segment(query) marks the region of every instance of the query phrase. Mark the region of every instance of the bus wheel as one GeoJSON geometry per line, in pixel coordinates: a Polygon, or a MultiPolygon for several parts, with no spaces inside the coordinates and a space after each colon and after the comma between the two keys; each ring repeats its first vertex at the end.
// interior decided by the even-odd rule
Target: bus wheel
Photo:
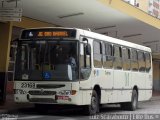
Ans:
{"type": "Polygon", "coordinates": [[[132,93],[131,103],[130,101],[128,108],[129,106],[129,110],[133,111],[137,109],[138,107],[138,95],[136,90],[133,90],[132,93]]]}
{"type": "Polygon", "coordinates": [[[93,115],[99,112],[99,98],[96,91],[94,90],[93,89],[91,100],[91,104],[87,106],[85,106],[85,114],[89,115],[93,115]]]}
{"type": "Polygon", "coordinates": [[[128,110],[133,111],[137,109],[138,105],[138,95],[136,90],[133,90],[132,93],[131,102],[127,102],[121,103],[121,108],[124,110],[128,110]]]}

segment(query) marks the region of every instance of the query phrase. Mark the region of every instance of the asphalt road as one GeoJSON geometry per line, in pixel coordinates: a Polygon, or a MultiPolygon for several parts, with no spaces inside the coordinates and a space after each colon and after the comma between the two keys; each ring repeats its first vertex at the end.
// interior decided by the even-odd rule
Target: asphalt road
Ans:
{"type": "Polygon", "coordinates": [[[86,116],[83,114],[83,110],[81,108],[67,109],[59,108],[55,110],[54,108],[50,110],[46,111],[48,110],[46,108],[45,113],[40,113],[35,110],[34,107],[24,107],[26,108],[21,107],[20,109],[15,109],[5,114],[2,114],[1,116],[2,120],[7,120],[4,118],[13,118],[11,119],[6,119],[9,120],[50,120],[160,120],[160,100],[154,100],[152,101],[143,102],[139,103],[139,108],[135,111],[125,111],[121,109],[119,105],[108,105],[104,106],[101,110],[101,113],[98,114],[93,116],[86,116]]]}

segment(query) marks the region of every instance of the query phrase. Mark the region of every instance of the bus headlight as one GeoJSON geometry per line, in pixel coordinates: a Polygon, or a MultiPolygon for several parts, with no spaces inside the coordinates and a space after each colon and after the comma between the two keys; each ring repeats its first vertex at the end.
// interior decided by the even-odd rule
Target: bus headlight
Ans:
{"type": "Polygon", "coordinates": [[[75,95],[76,94],[76,90],[63,90],[57,93],[59,94],[56,95],[68,95],[66,96],[71,95],[75,95]]]}

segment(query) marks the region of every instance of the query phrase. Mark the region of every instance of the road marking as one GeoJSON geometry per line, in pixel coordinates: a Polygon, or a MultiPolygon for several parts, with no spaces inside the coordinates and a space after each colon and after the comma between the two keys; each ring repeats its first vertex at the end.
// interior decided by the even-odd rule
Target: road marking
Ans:
{"type": "Polygon", "coordinates": [[[43,117],[44,116],[30,116],[26,117],[18,117],[18,119],[35,119],[43,117]]]}

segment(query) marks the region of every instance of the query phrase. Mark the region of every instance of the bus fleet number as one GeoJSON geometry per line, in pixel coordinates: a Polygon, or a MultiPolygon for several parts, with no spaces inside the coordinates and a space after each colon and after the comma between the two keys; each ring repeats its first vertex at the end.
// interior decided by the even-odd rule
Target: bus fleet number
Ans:
{"type": "Polygon", "coordinates": [[[21,88],[35,88],[35,83],[22,83],[21,86],[21,88]]]}

